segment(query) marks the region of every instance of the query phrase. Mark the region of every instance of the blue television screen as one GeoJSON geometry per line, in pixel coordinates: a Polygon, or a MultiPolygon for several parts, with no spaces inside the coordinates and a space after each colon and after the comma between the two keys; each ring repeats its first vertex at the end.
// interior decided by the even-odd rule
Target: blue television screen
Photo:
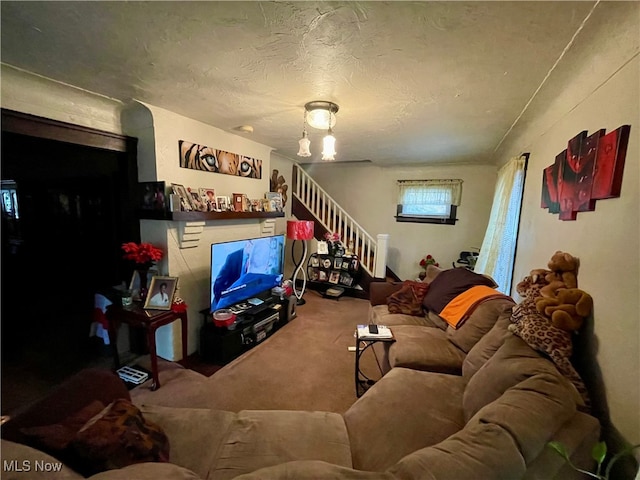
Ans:
{"type": "Polygon", "coordinates": [[[229,242],[215,243],[211,245],[211,283],[210,287],[211,313],[219,309],[228,307],[256,296],[282,283],[284,271],[284,257],[285,235],[263,237],[229,242]]]}

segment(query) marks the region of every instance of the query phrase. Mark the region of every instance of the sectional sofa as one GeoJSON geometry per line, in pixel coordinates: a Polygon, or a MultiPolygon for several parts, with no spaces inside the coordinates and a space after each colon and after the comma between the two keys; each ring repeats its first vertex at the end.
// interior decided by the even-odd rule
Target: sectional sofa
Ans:
{"type": "MultiPolygon", "coordinates": [[[[576,467],[591,468],[590,447],[599,440],[600,426],[595,418],[580,411],[581,399],[573,385],[549,361],[508,330],[512,300],[503,297],[486,300],[453,331],[432,313],[393,318],[382,304],[372,305],[371,318],[390,324],[397,341],[381,353],[387,361],[386,374],[343,414],[313,411],[227,411],[142,405],[133,405],[131,429],[140,429],[151,444],[148,454],[160,461],[136,463],[124,454],[115,457],[108,470],[98,473],[83,471],[94,480],[123,479],[373,479],[403,480],[526,479],[567,479],[582,478],[545,444],[553,439],[564,442],[576,467]],[[165,439],[171,444],[168,459],[163,456],[165,439]],[[163,436],[153,437],[159,430],[163,436]]],[[[3,479],[83,479],[63,453],[39,450],[34,442],[23,435],[31,426],[62,423],[95,399],[108,406],[114,399],[131,399],[115,375],[105,371],[84,373],[85,378],[63,385],[57,395],[42,402],[56,401],[55,415],[46,417],[47,403],[41,403],[6,430],[3,426],[2,463],[14,461],[32,467],[28,473],[5,468],[3,479]],[[57,472],[35,472],[33,466],[57,462],[49,453],[68,462],[57,472]],[[100,388],[78,388],[90,382],[100,388]]],[[[176,368],[176,378],[183,374],[176,368]]],[[[183,392],[197,397],[197,392],[183,392]]]]}

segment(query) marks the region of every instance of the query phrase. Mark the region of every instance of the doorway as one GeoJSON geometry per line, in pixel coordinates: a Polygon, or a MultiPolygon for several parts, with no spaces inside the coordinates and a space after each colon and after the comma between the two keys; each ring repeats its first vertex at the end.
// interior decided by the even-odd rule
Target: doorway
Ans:
{"type": "MultiPolygon", "coordinates": [[[[105,353],[95,338],[88,337],[93,316],[94,295],[120,283],[126,276],[120,250],[122,242],[139,240],[139,229],[132,202],[137,174],[135,150],[87,145],[76,139],[70,142],[64,135],[38,134],[47,131],[47,122],[36,118],[37,131],[27,131],[5,125],[5,111],[3,111],[2,152],[2,172],[3,200],[7,191],[13,191],[13,209],[3,201],[1,309],[3,380],[3,413],[5,413],[5,387],[16,387],[5,383],[5,374],[12,368],[51,381],[56,382],[80,370],[105,353]]],[[[124,143],[135,148],[135,139],[124,143]]]]}

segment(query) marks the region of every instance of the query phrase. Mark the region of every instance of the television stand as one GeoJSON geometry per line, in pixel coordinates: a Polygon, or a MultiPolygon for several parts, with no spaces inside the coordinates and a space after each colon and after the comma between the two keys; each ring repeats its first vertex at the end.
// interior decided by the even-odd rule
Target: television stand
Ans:
{"type": "Polygon", "coordinates": [[[290,315],[291,309],[289,304],[295,297],[282,299],[275,297],[238,315],[238,321],[230,327],[219,327],[214,324],[209,309],[202,310],[204,322],[200,332],[200,356],[205,361],[218,364],[226,364],[240,355],[268,338],[291,319],[290,315]]]}

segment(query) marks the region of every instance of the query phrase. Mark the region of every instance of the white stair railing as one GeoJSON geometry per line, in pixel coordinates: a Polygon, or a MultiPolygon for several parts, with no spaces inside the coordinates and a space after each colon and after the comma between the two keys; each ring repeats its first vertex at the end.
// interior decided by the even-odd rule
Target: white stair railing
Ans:
{"type": "Polygon", "coordinates": [[[377,241],[362,227],[318,184],[299,165],[294,164],[294,177],[296,181],[293,187],[293,194],[318,220],[328,231],[338,233],[346,246],[353,244],[355,252],[359,258],[362,268],[373,277],[386,278],[386,266],[388,238],[388,234],[381,234],[377,236],[377,241]]]}

